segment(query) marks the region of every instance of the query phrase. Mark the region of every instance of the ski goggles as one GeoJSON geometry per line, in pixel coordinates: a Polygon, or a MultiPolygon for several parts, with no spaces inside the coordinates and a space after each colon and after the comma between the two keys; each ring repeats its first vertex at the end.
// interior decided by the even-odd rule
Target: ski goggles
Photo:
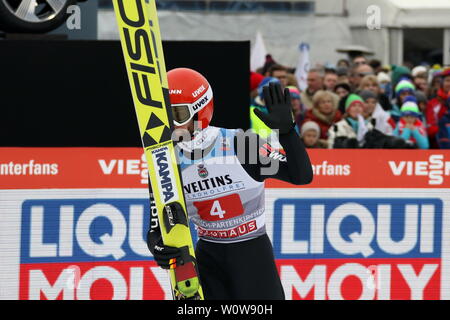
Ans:
{"type": "Polygon", "coordinates": [[[193,103],[189,104],[188,103],[178,104],[171,104],[174,123],[177,127],[185,124],[191,120],[193,116],[205,107],[212,100],[213,94],[210,86],[205,93],[193,103]]]}

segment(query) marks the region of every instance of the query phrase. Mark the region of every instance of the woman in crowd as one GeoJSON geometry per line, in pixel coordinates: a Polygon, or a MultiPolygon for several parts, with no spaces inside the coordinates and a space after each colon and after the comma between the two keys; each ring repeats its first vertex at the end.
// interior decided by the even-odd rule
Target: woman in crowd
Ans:
{"type": "Polygon", "coordinates": [[[387,111],[392,109],[392,106],[387,95],[383,94],[378,82],[377,76],[373,75],[366,75],[361,81],[359,88],[360,92],[361,90],[365,90],[372,91],[377,97],[377,99],[382,108],[387,111]]]}
{"type": "Polygon", "coordinates": [[[350,94],[346,101],[345,108],[345,113],[342,120],[341,120],[328,129],[328,147],[331,148],[343,147],[343,145],[348,146],[348,143],[342,143],[342,141],[349,140],[355,141],[352,144],[353,147],[359,147],[363,144],[365,133],[373,128],[371,123],[365,120],[363,116],[364,102],[360,96],[356,94],[350,94]],[[338,144],[338,138],[340,146],[338,144]]]}
{"type": "Polygon", "coordinates": [[[364,101],[363,110],[363,116],[366,121],[371,122],[375,129],[387,135],[392,135],[393,130],[395,127],[395,122],[391,119],[390,114],[383,109],[378,101],[378,96],[373,91],[367,90],[362,90],[359,94],[364,101]]]}
{"type": "Polygon", "coordinates": [[[320,129],[320,139],[326,140],[328,137],[328,130],[331,126],[342,118],[341,111],[337,110],[337,106],[332,93],[328,91],[323,90],[319,90],[314,94],[313,99],[313,108],[307,111],[304,122],[308,121],[314,121],[319,125],[320,129]]]}
{"type": "Polygon", "coordinates": [[[347,98],[352,92],[350,85],[347,83],[340,83],[336,85],[335,90],[335,94],[337,94],[339,98],[338,109],[341,113],[341,114],[345,113],[345,102],[347,98]]]}

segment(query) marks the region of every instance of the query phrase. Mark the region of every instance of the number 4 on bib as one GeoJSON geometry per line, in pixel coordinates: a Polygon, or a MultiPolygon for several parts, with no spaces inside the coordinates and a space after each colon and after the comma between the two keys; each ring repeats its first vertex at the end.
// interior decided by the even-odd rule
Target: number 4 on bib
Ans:
{"type": "Polygon", "coordinates": [[[219,216],[220,219],[224,219],[224,214],[225,216],[226,211],[223,210],[220,205],[220,201],[219,200],[215,200],[212,206],[210,213],[211,216],[219,216]]]}
{"type": "Polygon", "coordinates": [[[203,220],[208,221],[215,221],[227,219],[242,215],[244,212],[244,208],[239,194],[233,194],[225,196],[219,198],[208,200],[192,202],[196,208],[199,215],[203,220]]]}

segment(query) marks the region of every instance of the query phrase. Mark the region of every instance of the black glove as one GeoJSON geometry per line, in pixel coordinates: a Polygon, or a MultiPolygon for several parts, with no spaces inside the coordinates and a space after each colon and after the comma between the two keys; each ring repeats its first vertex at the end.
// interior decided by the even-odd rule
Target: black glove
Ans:
{"type": "Polygon", "coordinates": [[[289,89],[285,88],[283,93],[280,84],[271,82],[269,86],[263,87],[263,92],[265,104],[268,110],[268,115],[255,108],[254,113],[270,128],[279,130],[280,134],[285,134],[290,132],[294,128],[295,124],[292,109],[289,89]]]}
{"type": "Polygon", "coordinates": [[[170,269],[170,259],[179,259],[181,256],[181,250],[175,247],[165,246],[163,242],[155,205],[155,201],[151,189],[149,182],[150,194],[150,209],[152,220],[150,224],[151,225],[150,229],[147,234],[147,245],[155,260],[160,267],[164,269],[170,269]]]}
{"type": "MultiPolygon", "coordinates": [[[[171,264],[170,261],[172,259],[181,259],[181,249],[164,245],[162,239],[161,234],[159,230],[150,229],[147,235],[147,245],[155,260],[158,265],[159,266],[164,269],[170,269],[171,264]]],[[[176,260],[172,262],[176,265],[176,260]]]]}

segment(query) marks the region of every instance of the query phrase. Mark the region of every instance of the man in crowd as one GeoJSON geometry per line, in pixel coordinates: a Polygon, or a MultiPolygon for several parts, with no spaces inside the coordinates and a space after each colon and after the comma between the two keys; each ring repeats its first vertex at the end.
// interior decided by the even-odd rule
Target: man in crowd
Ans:
{"type": "Polygon", "coordinates": [[[283,88],[287,87],[288,86],[287,69],[287,68],[283,66],[278,64],[273,64],[269,69],[266,76],[268,77],[277,78],[280,82],[283,88]]]}
{"type": "MultiPolygon", "coordinates": [[[[309,70],[307,77],[307,87],[301,94],[301,100],[307,110],[312,109],[314,105],[313,101],[313,97],[316,92],[324,89],[324,69],[314,68],[309,70]]],[[[337,104],[340,98],[336,94],[332,93],[333,98],[337,104]]]]}
{"type": "Polygon", "coordinates": [[[373,70],[371,66],[367,64],[361,64],[357,65],[354,65],[351,70],[349,80],[351,86],[353,90],[357,90],[359,88],[362,78],[363,78],[367,75],[372,75],[374,74],[373,70]]]}
{"type": "Polygon", "coordinates": [[[338,76],[335,70],[331,69],[327,69],[325,72],[324,81],[324,85],[326,90],[333,92],[334,92],[335,86],[337,85],[338,77],[338,76]]]}

